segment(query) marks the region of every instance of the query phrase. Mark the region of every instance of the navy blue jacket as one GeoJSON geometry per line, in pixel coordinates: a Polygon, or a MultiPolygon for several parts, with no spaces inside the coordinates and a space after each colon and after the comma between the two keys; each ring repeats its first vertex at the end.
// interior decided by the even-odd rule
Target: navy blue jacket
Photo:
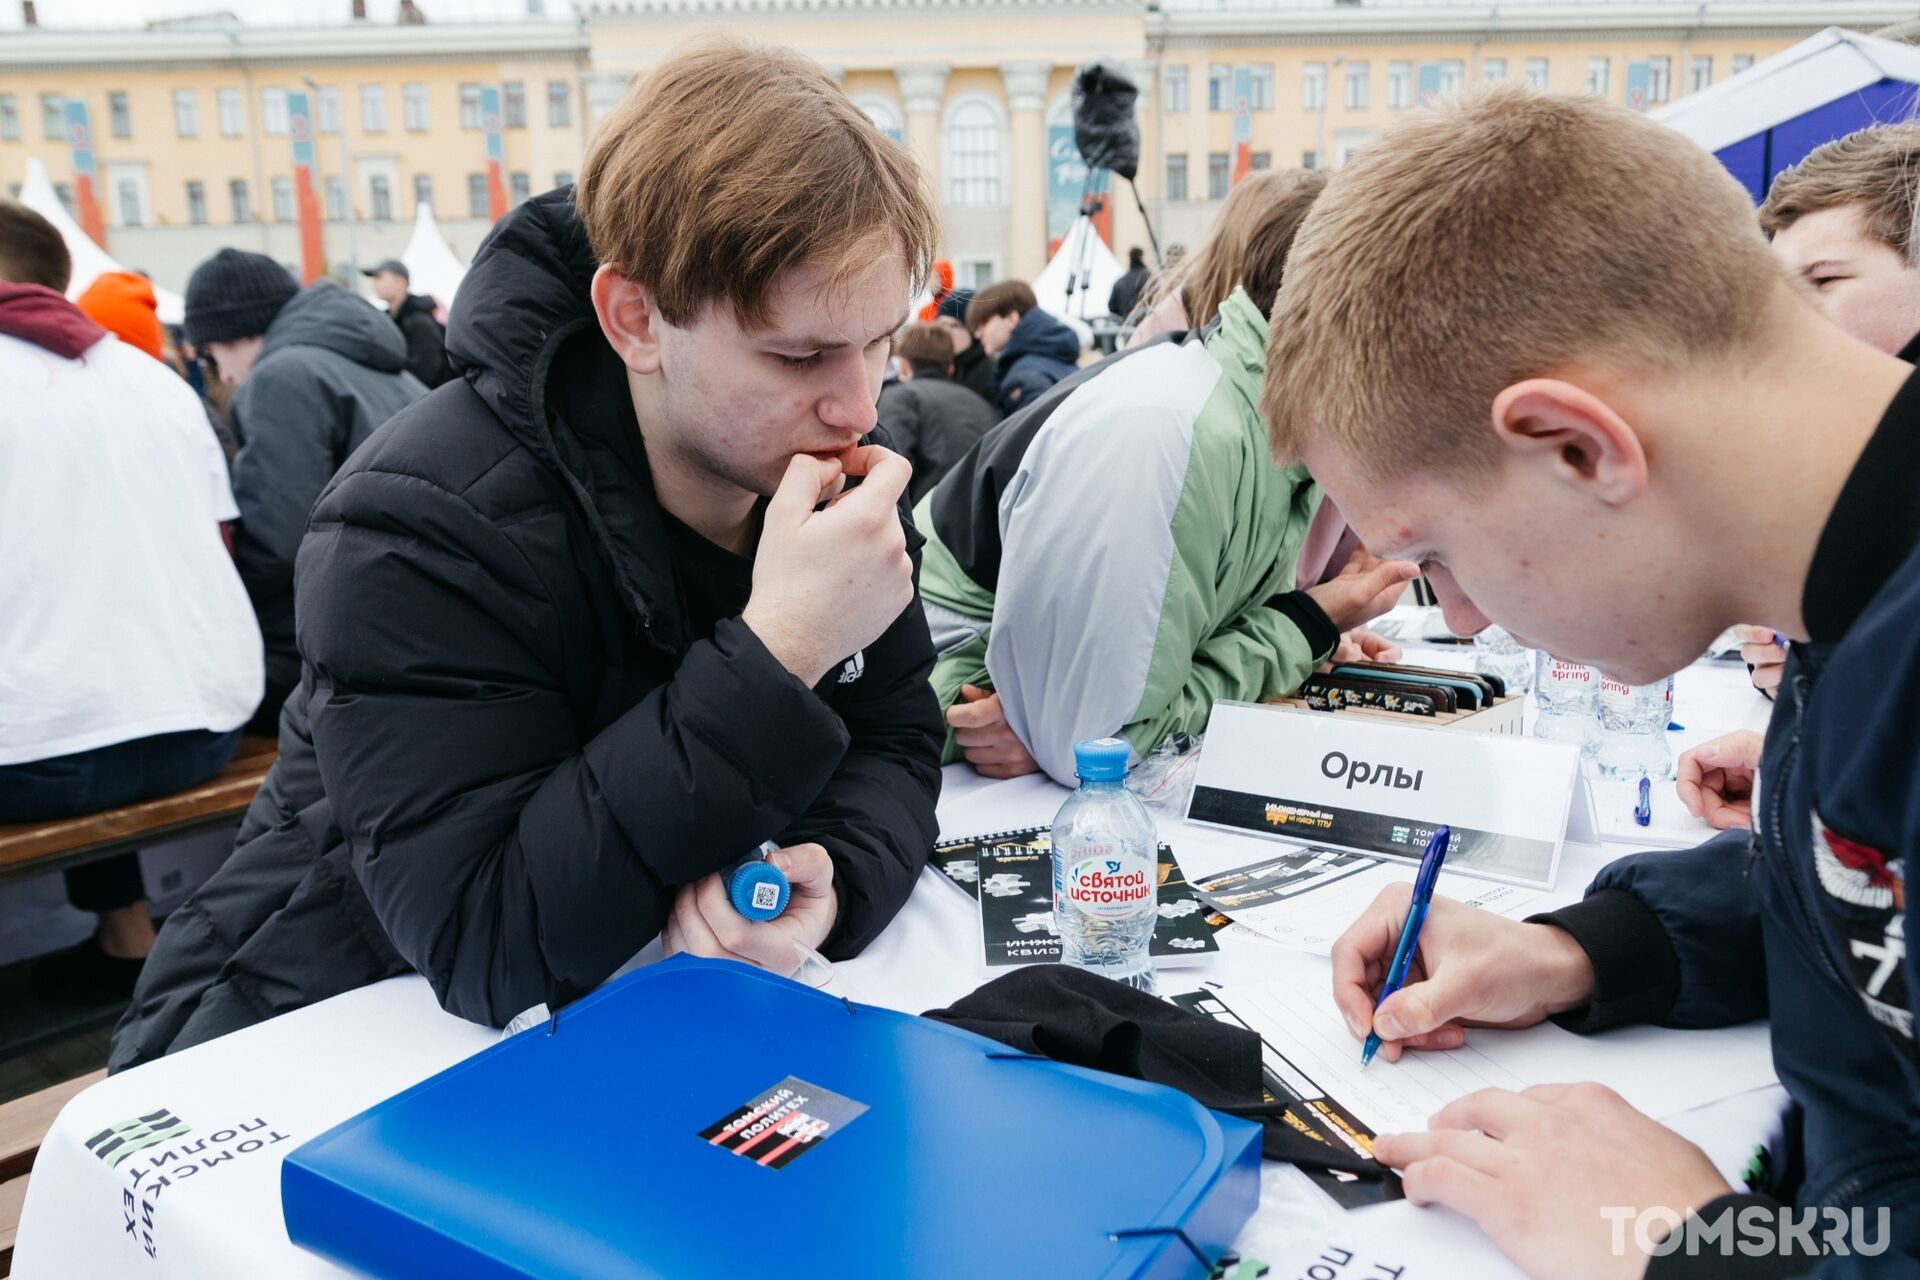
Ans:
{"type": "Polygon", "coordinates": [[[997,357],[998,403],[1002,412],[1010,414],[1077,370],[1082,345],[1074,331],[1047,312],[1037,308],[1022,315],[1008,341],[997,357]]]}
{"type": "Polygon", "coordinates": [[[1793,646],[1766,739],[1751,836],[1732,832],[1692,851],[1639,854],[1607,866],[1581,903],[1544,918],[1572,932],[1595,964],[1596,998],[1563,1022],[1582,1032],[1636,1020],[1703,1028],[1770,1017],[1776,1071],[1798,1110],[1759,1190],[1714,1202],[1701,1215],[1790,1199],[1795,1206],[1866,1210],[1866,1241],[1875,1241],[1877,1207],[1891,1208],[1891,1247],[1883,1254],[1820,1260],[1673,1255],[1653,1262],[1648,1277],[1687,1275],[1856,1277],[1920,1274],[1920,1057],[1913,1034],[1920,978],[1905,942],[1914,914],[1904,886],[1904,856],[1920,845],[1920,413],[1919,372],[1897,394],[1849,478],[1818,544],[1802,603],[1812,642],[1793,646]]]}

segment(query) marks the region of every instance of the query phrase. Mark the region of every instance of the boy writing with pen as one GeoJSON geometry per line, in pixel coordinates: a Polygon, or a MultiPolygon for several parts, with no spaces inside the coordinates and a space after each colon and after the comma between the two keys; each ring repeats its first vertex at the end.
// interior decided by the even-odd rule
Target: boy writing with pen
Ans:
{"type": "Polygon", "coordinates": [[[1386,891],[1334,946],[1334,996],[1357,1041],[1377,1032],[1385,1059],[1461,1046],[1474,1026],[1527,1026],[1550,1017],[1580,1033],[1633,1022],[1704,1028],[1770,1016],[1776,1070],[1799,1112],[1771,1182],[1733,1188],[1700,1150],[1594,1083],[1475,1093],[1439,1111],[1425,1132],[1381,1136],[1375,1155],[1403,1172],[1409,1197],[1462,1211],[1534,1277],[1881,1275],[1920,1271],[1920,1058],[1914,1036],[1903,856],[1920,838],[1920,488],[1920,374],[1830,325],[1771,257],[1741,187],[1693,143],[1617,105],[1503,85],[1396,123],[1336,174],[1301,230],[1275,310],[1262,405],[1278,460],[1303,460],[1375,554],[1421,562],[1457,634],[1498,622],[1521,640],[1638,685],[1678,670],[1736,621],[1764,624],[1792,642],[1763,761],[1753,837],[1725,835],[1697,850],[1634,855],[1606,867],[1580,903],[1522,924],[1434,897],[1404,987],[1373,1008],[1408,912],[1407,888],[1386,891]],[[1767,1257],[1702,1243],[1701,1226],[1789,1207],[1858,1210],[1891,1226],[1878,1257],[1809,1256],[1790,1232],[1767,1257]],[[1617,1206],[1671,1211],[1688,1244],[1649,1261],[1602,1213],[1617,1206]]]}

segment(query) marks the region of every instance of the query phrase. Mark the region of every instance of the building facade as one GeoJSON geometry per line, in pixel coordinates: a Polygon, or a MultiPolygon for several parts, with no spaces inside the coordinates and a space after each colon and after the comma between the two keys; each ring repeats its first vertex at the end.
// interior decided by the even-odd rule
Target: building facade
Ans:
{"type": "MultiPolygon", "coordinates": [[[[1484,81],[1520,80],[1650,108],[1716,82],[1829,24],[1872,30],[1912,17],[1912,3],[1854,0],[580,0],[567,21],[436,23],[425,0],[426,23],[395,26],[348,21],[294,30],[207,23],[125,32],[14,31],[0,36],[0,189],[18,188],[28,156],[40,157],[58,185],[73,175],[58,111],[67,97],[85,100],[92,120],[109,252],[177,289],[196,262],[228,243],[298,260],[285,95],[312,92],[328,261],[369,263],[401,250],[418,201],[430,200],[456,252],[469,256],[487,227],[479,89],[501,91],[508,179],[515,198],[572,179],[592,129],[635,79],[688,41],[714,32],[795,47],[820,62],[882,130],[912,150],[927,168],[943,205],[946,250],[963,284],[1037,275],[1089,190],[1072,141],[1070,87],[1075,68],[1097,58],[1120,64],[1139,83],[1142,156],[1136,194],[1163,247],[1197,244],[1235,175],[1238,128],[1252,168],[1337,165],[1397,116],[1432,96],[1484,81]]],[[[1134,191],[1121,184],[1105,195],[1115,250],[1150,244],[1134,191]]]]}
{"type": "Polygon", "coordinates": [[[73,171],[62,113],[69,98],[86,104],[96,159],[96,190],[110,254],[179,290],[193,266],[226,245],[264,252],[292,265],[300,261],[288,95],[307,92],[315,127],[315,189],[322,210],[327,261],[338,272],[399,255],[409,237],[417,203],[429,202],[455,251],[469,257],[489,226],[481,87],[499,90],[508,188],[520,197],[572,179],[589,129],[582,84],[589,54],[584,29],[574,22],[396,25],[350,22],[307,29],[252,29],[229,22],[165,29],[71,32],[34,28],[0,34],[0,188],[17,195],[29,157],[41,160],[63,198],[70,198],[73,171]]]}

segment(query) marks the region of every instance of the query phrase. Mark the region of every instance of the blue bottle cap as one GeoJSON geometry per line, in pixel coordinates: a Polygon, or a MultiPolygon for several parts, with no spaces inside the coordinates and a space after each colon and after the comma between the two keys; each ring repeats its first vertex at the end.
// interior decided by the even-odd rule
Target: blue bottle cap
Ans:
{"type": "Polygon", "coordinates": [[[1126,776],[1130,754],[1130,744],[1117,736],[1083,740],[1075,744],[1076,775],[1083,781],[1106,781],[1122,779],[1126,776]]]}
{"type": "Polygon", "coordinates": [[[790,888],[786,875],[776,866],[755,856],[738,864],[727,873],[727,891],[732,906],[745,919],[756,922],[770,921],[780,916],[788,904],[790,888]]]}

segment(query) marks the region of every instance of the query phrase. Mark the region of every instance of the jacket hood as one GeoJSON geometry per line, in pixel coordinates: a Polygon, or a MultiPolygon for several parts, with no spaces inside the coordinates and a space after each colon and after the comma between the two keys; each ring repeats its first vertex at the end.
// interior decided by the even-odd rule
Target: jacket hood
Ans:
{"type": "Polygon", "coordinates": [[[436,303],[432,297],[425,295],[408,294],[392,312],[392,317],[396,322],[412,314],[422,313],[432,317],[436,309],[436,303]]]}
{"type": "Polygon", "coordinates": [[[1216,331],[1207,341],[1207,349],[1221,366],[1226,379],[1253,413],[1249,421],[1259,421],[1257,411],[1264,379],[1268,332],[1267,321],[1242,288],[1237,286],[1219,308],[1216,331]]]}
{"type": "Polygon", "coordinates": [[[58,292],[40,285],[0,283],[0,333],[32,343],[66,359],[75,359],[104,337],[105,331],[58,292]]]}
{"type": "Polygon", "coordinates": [[[531,422],[535,404],[544,402],[546,375],[559,346],[586,326],[595,325],[589,289],[597,264],[573,203],[569,187],[521,203],[495,226],[480,247],[460,287],[459,304],[451,318],[445,343],[450,361],[508,428],[543,456],[553,456],[545,425],[531,422]]]}
{"type": "Polygon", "coordinates": [[[407,354],[406,342],[390,318],[330,280],[321,280],[303,290],[285,305],[267,329],[261,352],[262,359],[279,349],[296,345],[315,346],[331,350],[360,365],[383,372],[403,371],[407,354]]]}
{"type": "Polygon", "coordinates": [[[1027,355],[1040,355],[1072,365],[1077,363],[1081,353],[1081,344],[1078,336],[1073,330],[1044,310],[1036,308],[1022,315],[1000,357],[1002,369],[1010,367],[1013,361],[1027,355]]]}

